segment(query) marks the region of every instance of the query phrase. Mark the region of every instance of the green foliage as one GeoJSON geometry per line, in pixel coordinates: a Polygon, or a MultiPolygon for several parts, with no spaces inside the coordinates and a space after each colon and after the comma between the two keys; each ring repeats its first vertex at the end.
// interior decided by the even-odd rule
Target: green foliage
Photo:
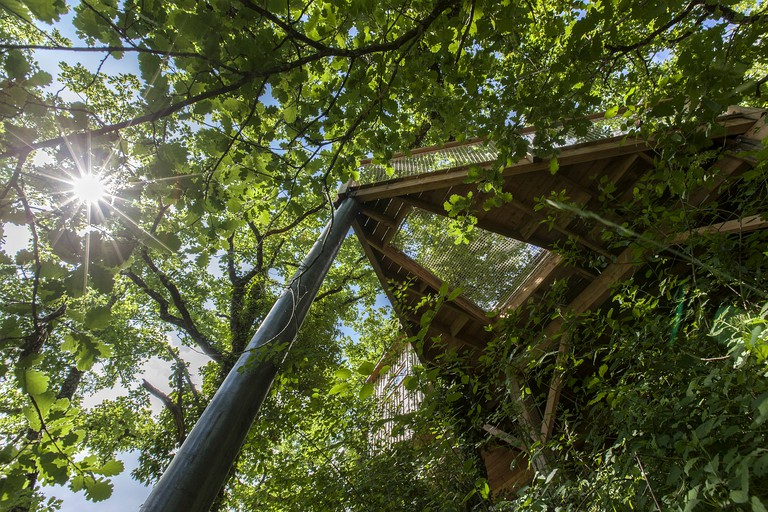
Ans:
{"type": "MultiPolygon", "coordinates": [[[[153,483],[197,418],[329,215],[327,204],[337,185],[357,176],[360,160],[369,156],[385,164],[395,150],[481,136],[493,141],[501,153],[496,166],[471,171],[478,193],[446,198],[453,220],[441,236],[465,245],[472,241],[478,213],[513,199],[502,191],[502,168],[523,158],[531,148],[520,127],[533,124],[537,156],[551,157],[558,142],[587,129],[580,116],[607,109],[616,121],[645,133],[668,133],[669,144],[659,149],[659,175],[638,189],[631,206],[641,228],[672,220],[644,198],[664,193],[683,198],[691,185],[710,178],[691,150],[700,138],[694,130],[663,131],[671,126],[716,128],[712,120],[730,104],[765,105],[764,5],[674,1],[663,6],[633,2],[400,2],[253,2],[5,0],[0,13],[0,226],[23,225],[31,237],[26,249],[0,257],[0,382],[5,400],[0,435],[2,506],[31,508],[42,503],[38,483],[68,483],[94,501],[108,497],[115,453],[136,448],[143,453],[136,477],[153,483]],[[159,356],[173,368],[163,411],[153,416],[139,379],[144,363],[159,356]],[[70,198],[73,178],[92,171],[104,176],[112,197],[87,206],[70,198]],[[209,357],[201,385],[193,386],[166,334],[209,357]],[[88,409],[82,399],[117,386],[122,395],[88,409]],[[83,45],[102,63],[87,67],[83,45]]],[[[486,484],[473,468],[458,470],[445,462],[462,441],[460,428],[421,449],[403,446],[378,458],[364,452],[360,426],[371,419],[372,387],[363,382],[391,339],[387,314],[373,309],[377,286],[358,246],[346,244],[247,444],[237,472],[217,506],[308,509],[308,502],[329,510],[344,502],[348,509],[446,509],[488,495],[486,484]],[[366,333],[359,342],[342,334],[338,318],[366,333]]],[[[687,375],[701,392],[743,374],[763,357],[761,319],[751,297],[737,302],[747,316],[732,322],[749,333],[732,373],[687,375]]],[[[737,262],[725,251],[696,252],[696,260],[723,287],[743,285],[744,270],[760,265],[762,239],[735,248],[747,259],[737,262]]],[[[478,407],[465,401],[493,395],[492,380],[462,382],[461,361],[445,357],[456,378],[437,386],[439,398],[463,414],[444,411],[440,421],[448,426],[478,407]]],[[[716,464],[734,471],[715,492],[701,482],[696,499],[727,496],[759,508],[756,471],[751,467],[744,487],[744,453],[727,461],[723,453],[716,464]]],[[[765,181],[759,169],[736,198],[745,214],[758,212],[765,181]]],[[[760,394],[727,410],[732,414],[765,414],[760,394]]],[[[626,358],[606,355],[601,381],[621,375],[626,358]]],[[[674,346],[697,343],[684,316],[674,346]]],[[[685,300],[702,296],[703,285],[691,282],[685,300]]],[[[700,308],[700,319],[712,320],[712,305],[700,308]]],[[[647,310],[662,322],[664,303],[647,310]]],[[[457,298],[447,290],[430,304],[457,298]]],[[[684,456],[704,457],[688,446],[684,456]]],[[[688,471],[704,471],[696,461],[688,471]]]]}

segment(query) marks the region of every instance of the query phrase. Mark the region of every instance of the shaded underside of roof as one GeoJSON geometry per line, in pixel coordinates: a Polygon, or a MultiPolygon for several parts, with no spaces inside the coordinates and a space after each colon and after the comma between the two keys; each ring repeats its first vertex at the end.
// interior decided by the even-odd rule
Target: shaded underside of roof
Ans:
{"type": "MultiPolygon", "coordinates": [[[[492,318],[517,309],[525,322],[523,304],[542,299],[555,281],[567,282],[562,297],[562,312],[578,315],[603,306],[616,284],[627,279],[653,255],[630,239],[616,244],[615,225],[630,225],[626,205],[632,201],[635,188],[656,169],[654,143],[606,130],[589,132],[587,138],[566,140],[557,156],[559,168],[553,175],[549,160],[532,154],[510,165],[497,163],[497,148],[477,140],[443,149],[433,148],[396,157],[387,165],[372,165],[360,173],[372,180],[348,186],[339,194],[357,198],[362,208],[353,226],[365,252],[396,311],[407,335],[415,338],[420,331],[424,342],[418,355],[424,363],[436,363],[446,351],[455,351],[475,361],[497,333],[492,318]],[[466,196],[473,193],[475,223],[466,243],[457,244],[445,206],[453,196],[466,196]],[[504,179],[502,191],[511,194],[512,199],[488,210],[481,206],[489,196],[468,179],[473,166],[498,169],[504,179]],[[458,288],[462,291],[431,314],[434,297],[448,294],[458,288]],[[576,260],[565,260],[563,249],[581,256],[576,260]],[[563,207],[563,203],[579,205],[577,209],[563,207]],[[602,212],[600,219],[589,212],[602,212]]],[[[689,194],[688,201],[693,206],[719,200],[753,163],[747,151],[768,134],[762,109],[733,108],[719,120],[725,132],[712,137],[713,146],[722,150],[707,162],[713,179],[689,194]]],[[[678,244],[696,231],[744,232],[768,227],[768,221],[756,216],[741,219],[739,211],[725,209],[717,219],[703,217],[686,233],[651,233],[665,244],[678,244]]],[[[489,474],[494,489],[526,480],[521,475],[509,473],[508,459],[521,453],[516,447],[488,454],[489,474]]],[[[541,354],[561,347],[566,337],[563,318],[554,314],[535,337],[534,350],[541,354]]],[[[534,428],[545,442],[556,428],[556,411],[562,384],[553,377],[543,414],[534,428]]]]}
{"type": "MultiPolygon", "coordinates": [[[[394,159],[402,169],[419,169],[419,173],[372,183],[351,185],[343,193],[357,198],[363,205],[355,227],[367,255],[410,335],[418,333],[426,296],[437,294],[445,281],[451,290],[462,287],[464,293],[442,306],[429,327],[429,337],[442,340],[433,349],[428,341],[423,356],[429,359],[448,348],[474,351],[482,348],[493,336],[487,311],[519,307],[527,300],[541,297],[555,279],[569,279],[566,297],[582,310],[600,306],[613,283],[632,274],[634,262],[623,268],[618,264],[623,248],[605,241],[606,223],[543,203],[540,198],[566,197],[586,212],[612,210],[617,213],[605,222],[622,225],[626,220],[621,217],[622,205],[631,200],[636,184],[654,169],[654,148],[650,142],[609,133],[609,137],[562,147],[558,155],[559,169],[552,175],[548,160],[530,156],[501,169],[504,179],[503,191],[511,193],[513,200],[487,211],[480,206],[488,195],[478,192],[476,183],[466,183],[471,166],[455,155],[487,155],[478,149],[464,150],[483,144],[477,141],[444,150],[459,165],[424,173],[424,153],[434,161],[445,161],[438,148],[394,159]],[[447,233],[449,222],[444,204],[454,195],[463,196],[474,193],[477,239],[458,247],[447,233]],[[496,263],[516,253],[514,247],[528,248],[528,256],[520,259],[522,266],[515,271],[515,262],[500,272],[482,260],[496,263]],[[577,248],[591,264],[568,264],[555,254],[562,247],[577,248]],[[428,232],[439,235],[440,240],[418,240],[428,232]],[[419,163],[409,168],[408,159],[419,163]],[[606,188],[615,191],[606,196],[606,188]]],[[[736,154],[742,141],[754,130],[764,111],[741,110],[720,118],[726,133],[717,136],[716,145],[734,150],[713,164],[718,167],[718,183],[712,183],[701,198],[711,200],[718,185],[752,166],[736,154]]]]}

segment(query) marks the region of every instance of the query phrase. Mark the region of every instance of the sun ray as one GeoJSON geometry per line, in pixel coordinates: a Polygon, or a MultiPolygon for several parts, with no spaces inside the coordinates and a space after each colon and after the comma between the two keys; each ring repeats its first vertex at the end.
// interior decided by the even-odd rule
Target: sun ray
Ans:
{"type": "Polygon", "coordinates": [[[88,283],[89,266],[90,254],[91,230],[91,203],[87,201],[86,206],[87,230],[85,234],[84,263],[83,261],[83,296],[87,295],[88,289],[87,287],[88,283]]]}
{"type": "Polygon", "coordinates": [[[107,207],[127,221],[129,223],[141,233],[151,239],[169,253],[173,253],[173,250],[171,249],[151,233],[147,231],[136,223],[135,221],[122,212],[117,208],[113,205],[106,203],[107,207]]]}
{"type": "Polygon", "coordinates": [[[195,177],[204,176],[204,173],[193,173],[191,174],[182,174],[166,177],[160,178],[156,178],[149,180],[142,181],[142,184],[148,184],[157,183],[165,181],[174,181],[182,179],[186,179],[195,177]]]}

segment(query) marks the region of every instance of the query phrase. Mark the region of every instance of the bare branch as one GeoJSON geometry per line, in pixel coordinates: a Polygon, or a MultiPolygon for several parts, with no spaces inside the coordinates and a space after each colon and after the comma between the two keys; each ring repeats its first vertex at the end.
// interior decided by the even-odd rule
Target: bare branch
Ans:
{"type": "Polygon", "coordinates": [[[168,350],[170,354],[175,361],[179,369],[183,374],[185,380],[190,390],[196,401],[199,401],[199,394],[191,378],[187,364],[180,356],[177,350],[176,350],[168,346],[168,350]]]}
{"type": "MultiPolygon", "coordinates": [[[[201,350],[215,361],[219,363],[223,362],[225,357],[219,350],[215,348],[210,340],[198,330],[188,313],[184,317],[184,312],[180,311],[182,318],[178,317],[170,313],[170,303],[160,293],[153,289],[139,276],[132,269],[128,269],[122,272],[128,278],[157,303],[160,311],[160,318],[165,321],[178,327],[188,334],[201,350]]],[[[186,307],[181,303],[185,312],[186,307]]]]}
{"type": "Polygon", "coordinates": [[[177,429],[177,441],[180,446],[186,438],[186,428],[184,422],[183,412],[179,406],[166,394],[154,386],[146,380],[142,378],[142,386],[151,394],[162,401],[164,405],[172,415],[177,429]]]}

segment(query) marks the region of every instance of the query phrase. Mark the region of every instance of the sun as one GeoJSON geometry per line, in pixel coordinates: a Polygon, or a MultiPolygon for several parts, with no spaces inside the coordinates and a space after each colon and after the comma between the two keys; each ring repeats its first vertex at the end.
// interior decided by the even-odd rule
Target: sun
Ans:
{"type": "Polygon", "coordinates": [[[107,195],[106,184],[100,176],[93,174],[85,174],[72,180],[72,193],[75,198],[81,202],[93,205],[105,199],[107,195]]]}

